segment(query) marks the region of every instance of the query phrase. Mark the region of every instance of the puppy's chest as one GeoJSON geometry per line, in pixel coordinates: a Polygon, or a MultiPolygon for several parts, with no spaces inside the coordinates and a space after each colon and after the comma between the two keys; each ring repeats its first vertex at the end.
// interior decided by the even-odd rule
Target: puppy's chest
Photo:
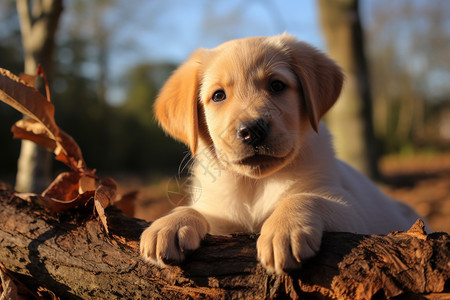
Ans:
{"type": "Polygon", "coordinates": [[[209,214],[213,214],[220,218],[225,218],[236,227],[232,229],[235,230],[249,232],[259,232],[264,221],[269,217],[294,182],[287,180],[283,181],[251,180],[241,180],[234,178],[225,182],[218,181],[211,185],[202,186],[202,193],[200,201],[196,206],[206,207],[209,214]]]}
{"type": "Polygon", "coordinates": [[[254,191],[253,197],[249,198],[248,201],[243,201],[242,203],[245,208],[243,215],[243,221],[247,220],[249,228],[253,232],[259,232],[263,223],[272,213],[278,205],[280,201],[282,201],[284,196],[286,192],[290,187],[292,183],[290,182],[286,182],[282,183],[278,182],[270,182],[264,184],[260,187],[257,187],[254,191]]]}

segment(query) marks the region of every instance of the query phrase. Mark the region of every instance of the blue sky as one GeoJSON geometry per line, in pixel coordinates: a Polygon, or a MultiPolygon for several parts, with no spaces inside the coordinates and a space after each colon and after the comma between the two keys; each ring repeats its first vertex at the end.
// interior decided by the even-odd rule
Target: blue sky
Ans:
{"type": "MultiPolygon", "coordinates": [[[[64,1],[64,9],[56,38],[62,45],[64,40],[72,38],[74,33],[84,35],[84,38],[92,39],[92,47],[88,47],[87,56],[92,58],[81,66],[82,74],[89,78],[98,78],[99,70],[96,36],[92,33],[97,23],[101,23],[108,32],[109,38],[107,58],[110,93],[116,102],[120,100],[120,83],[125,73],[133,67],[140,64],[163,62],[180,63],[188,57],[191,52],[200,47],[212,48],[228,40],[247,36],[280,34],[285,31],[325,51],[326,47],[321,30],[316,0],[136,0],[128,1],[116,0],[98,1],[82,0],[72,1],[64,1]]],[[[444,11],[448,10],[448,0],[401,0],[392,2],[376,0],[360,0],[361,18],[366,28],[373,27],[374,21],[374,12],[384,9],[385,17],[391,18],[382,29],[379,38],[388,37],[388,42],[400,49],[399,64],[419,77],[419,82],[430,81],[433,88],[436,82],[441,86],[448,83],[448,66],[438,63],[448,46],[426,47],[427,35],[416,35],[425,29],[422,18],[428,9],[434,7],[444,11]],[[392,22],[396,17],[396,7],[404,7],[410,4],[417,10],[411,19],[398,23],[392,22]],[[437,69],[436,76],[428,76],[424,73],[427,62],[435,63],[432,68],[437,69]],[[421,41],[422,45],[414,46],[421,41]]],[[[57,59],[70,67],[74,54],[67,48],[59,52],[57,59]]],[[[449,39],[450,23],[447,12],[441,27],[447,33],[440,33],[444,42],[449,39]]],[[[376,42],[370,46],[369,51],[377,51],[377,44],[385,45],[386,41],[376,42]]],[[[3,24],[6,30],[10,29],[11,24],[3,24]]],[[[0,17],[5,12],[0,10],[0,17]]],[[[0,30],[0,38],[4,31],[0,30]]],[[[6,4],[2,2],[0,8],[6,4]]],[[[443,90],[442,88],[430,90],[443,90]]]]}
{"type": "Polygon", "coordinates": [[[273,35],[286,31],[319,47],[323,48],[323,42],[317,18],[316,1],[312,0],[250,0],[246,1],[238,0],[193,0],[189,1],[171,0],[163,1],[149,1],[133,13],[133,23],[125,24],[118,33],[116,40],[133,39],[138,45],[136,55],[140,58],[155,61],[173,61],[180,62],[186,58],[191,52],[200,47],[212,48],[228,40],[247,36],[266,35],[273,35]],[[132,36],[128,35],[133,32],[132,36]]]}
{"type": "MultiPolygon", "coordinates": [[[[101,2],[86,0],[82,2],[91,8],[75,17],[74,11],[78,1],[67,1],[57,38],[64,39],[68,31],[74,28],[81,31],[87,36],[92,35],[92,25],[99,21],[99,15],[105,16],[100,20],[109,32],[108,75],[111,83],[108,90],[109,100],[113,103],[120,103],[124,96],[124,91],[120,85],[122,76],[132,67],[140,64],[161,62],[182,63],[197,47],[212,48],[230,39],[261,35],[268,36],[287,32],[325,51],[326,47],[321,31],[317,0],[150,0],[116,1],[115,5],[101,9],[101,2]]],[[[362,0],[359,5],[363,26],[373,22],[373,12],[377,0],[362,0]]],[[[410,24],[404,28],[386,28],[385,32],[396,36],[396,43],[401,43],[408,35],[410,24]]],[[[98,78],[98,62],[94,60],[84,64],[82,69],[87,77],[98,78]]],[[[405,64],[409,68],[419,61],[416,54],[414,58],[409,55],[405,64]]],[[[425,2],[409,0],[417,5],[426,7],[425,2]]],[[[423,57],[432,57],[434,53],[418,53],[423,57]]],[[[404,5],[407,1],[394,2],[404,5]]],[[[436,1],[430,1],[428,5],[436,4],[436,1]]],[[[392,7],[396,7],[393,1],[392,7]]]]}
{"type": "MultiPolygon", "coordinates": [[[[192,0],[188,1],[178,0],[121,2],[102,11],[106,16],[103,20],[104,24],[113,34],[110,42],[109,65],[109,75],[112,82],[117,81],[109,90],[109,100],[113,103],[120,103],[124,96],[120,84],[120,76],[132,66],[148,62],[168,62],[179,63],[186,59],[193,50],[201,47],[212,48],[228,40],[250,36],[268,36],[287,32],[322,49],[325,49],[318,18],[317,4],[315,0],[192,0]]],[[[99,17],[96,13],[97,6],[83,15],[83,24],[69,13],[74,9],[75,2],[66,2],[65,13],[63,14],[59,36],[64,38],[64,33],[72,26],[83,29],[86,35],[90,34],[90,22],[99,17]]],[[[85,64],[84,70],[87,76],[95,77],[99,66],[94,62],[85,64]]]]}

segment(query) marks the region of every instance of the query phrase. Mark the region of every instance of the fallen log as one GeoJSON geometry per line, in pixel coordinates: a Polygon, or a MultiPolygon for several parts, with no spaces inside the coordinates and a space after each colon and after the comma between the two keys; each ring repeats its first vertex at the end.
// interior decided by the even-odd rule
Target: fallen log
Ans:
{"type": "Polygon", "coordinates": [[[301,270],[287,275],[269,275],[256,261],[256,235],[242,234],[227,236],[207,236],[200,249],[192,253],[184,264],[163,269],[146,264],[139,258],[138,243],[141,232],[148,224],[144,221],[125,216],[117,209],[107,209],[109,236],[97,219],[88,216],[93,214],[78,212],[56,216],[47,213],[35,205],[11,197],[13,190],[0,183],[0,261],[16,279],[32,290],[44,287],[63,299],[84,299],[99,298],[103,299],[194,298],[251,298],[256,299],[271,298],[370,299],[375,296],[382,298],[421,296],[432,299],[448,299],[450,270],[450,239],[446,233],[436,233],[425,235],[419,221],[407,233],[397,232],[385,236],[373,235],[369,236],[347,233],[324,233],[321,251],[317,256],[305,262],[301,270]]]}

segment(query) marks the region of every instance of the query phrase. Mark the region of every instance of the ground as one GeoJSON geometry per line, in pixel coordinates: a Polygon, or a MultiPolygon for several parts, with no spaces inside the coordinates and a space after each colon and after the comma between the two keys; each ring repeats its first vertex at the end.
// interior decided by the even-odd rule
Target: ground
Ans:
{"type": "MultiPolygon", "coordinates": [[[[377,183],[383,191],[393,198],[409,204],[425,218],[433,231],[442,231],[450,233],[450,152],[449,154],[412,156],[404,157],[392,156],[383,158],[380,163],[380,168],[385,178],[384,183],[377,183]]],[[[139,195],[134,206],[134,216],[151,221],[165,214],[175,207],[187,202],[184,191],[187,185],[186,179],[176,176],[162,180],[146,180],[132,176],[122,176],[115,177],[119,184],[121,194],[133,191],[138,189],[139,195]]]]}
{"type": "Polygon", "coordinates": [[[380,186],[387,194],[394,198],[409,204],[418,212],[425,217],[433,231],[438,232],[442,231],[450,233],[450,154],[445,155],[413,157],[401,159],[397,157],[389,157],[382,160],[380,166],[387,179],[387,183],[380,186]]]}

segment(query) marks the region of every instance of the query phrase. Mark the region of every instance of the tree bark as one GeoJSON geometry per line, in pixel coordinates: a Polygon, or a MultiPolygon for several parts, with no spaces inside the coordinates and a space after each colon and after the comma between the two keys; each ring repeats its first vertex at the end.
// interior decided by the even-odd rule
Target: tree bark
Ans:
{"type": "Polygon", "coordinates": [[[139,258],[138,242],[141,232],[148,224],[143,221],[125,216],[113,207],[107,211],[110,236],[106,235],[98,221],[79,211],[53,216],[48,214],[35,205],[11,197],[13,190],[0,183],[0,260],[15,277],[32,289],[42,286],[50,290],[63,299],[96,298],[106,299],[193,298],[222,299],[227,298],[241,299],[245,298],[260,299],[273,298],[368,299],[373,297],[388,298],[399,296],[407,297],[421,295],[431,299],[442,299],[449,297],[450,255],[450,239],[446,233],[436,233],[425,236],[418,225],[406,233],[393,233],[386,236],[373,235],[369,236],[347,233],[325,233],[320,251],[317,256],[305,262],[301,270],[287,275],[269,275],[256,261],[256,235],[240,234],[229,236],[207,236],[199,250],[193,252],[181,266],[173,266],[163,269],[147,264],[139,258]]]}
{"type": "Polygon", "coordinates": [[[373,127],[372,102],[368,67],[364,47],[364,35],[362,30],[358,8],[358,0],[320,0],[319,5],[322,28],[326,39],[330,56],[342,67],[346,77],[340,98],[327,115],[330,130],[335,138],[335,147],[338,156],[363,173],[372,178],[379,179],[380,175],[377,164],[379,155],[377,149],[373,127]]]}
{"type": "MultiPolygon", "coordinates": [[[[31,75],[35,74],[38,64],[42,66],[50,80],[52,72],[52,61],[54,46],[54,38],[61,13],[63,8],[62,4],[62,0],[39,0],[33,1],[30,7],[30,0],[17,0],[17,10],[19,18],[24,52],[24,72],[31,75]]],[[[18,162],[18,170],[16,178],[16,190],[23,192],[33,192],[40,193],[47,187],[50,182],[52,156],[47,150],[41,148],[31,141],[23,140],[21,144],[21,151],[18,162]]],[[[35,87],[45,94],[43,80],[38,78],[35,87]]]]}

